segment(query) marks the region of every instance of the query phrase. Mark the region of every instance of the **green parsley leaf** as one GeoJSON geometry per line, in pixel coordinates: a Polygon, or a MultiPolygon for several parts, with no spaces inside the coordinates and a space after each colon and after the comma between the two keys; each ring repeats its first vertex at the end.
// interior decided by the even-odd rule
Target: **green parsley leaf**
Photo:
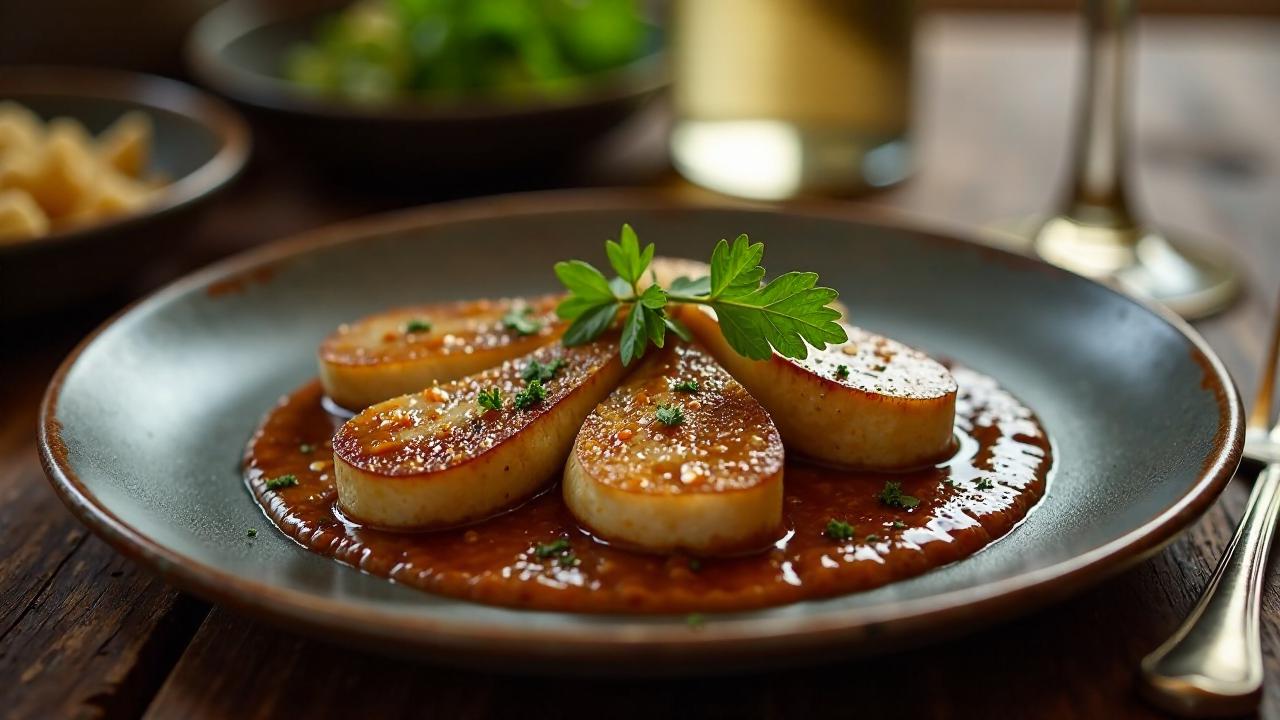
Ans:
{"type": "MultiPolygon", "coordinates": [[[[606,303],[585,308],[576,318],[562,337],[562,343],[566,346],[580,345],[595,339],[612,325],[621,307],[621,302],[611,301],[606,303]]],[[[571,302],[573,298],[562,302],[561,307],[566,303],[571,302]]]]}
{"type": "Polygon", "coordinates": [[[535,334],[543,328],[543,322],[533,317],[531,308],[525,307],[518,309],[514,308],[505,314],[502,320],[504,327],[514,331],[518,334],[524,336],[535,334]]]}
{"type": "Polygon", "coordinates": [[[426,333],[431,331],[432,327],[431,323],[418,319],[412,319],[406,324],[405,333],[409,334],[416,333],[426,333]]]}
{"type": "Polygon", "coordinates": [[[685,418],[683,412],[683,408],[678,405],[673,405],[659,404],[656,409],[655,414],[658,421],[668,426],[674,426],[683,423],[685,418]]]}
{"type": "Polygon", "coordinates": [[[637,283],[653,259],[654,245],[640,246],[630,226],[624,226],[619,242],[607,241],[606,252],[618,276],[610,279],[593,266],[577,259],[555,264],[556,275],[569,292],[555,310],[560,318],[572,321],[562,340],[568,346],[590,342],[614,325],[620,311],[627,310],[620,337],[620,353],[625,365],[643,356],[649,343],[662,348],[668,330],[688,341],[691,333],[667,312],[670,304],[699,304],[714,309],[727,342],[736,352],[752,359],[766,360],[775,352],[790,358],[807,358],[808,347],[825,348],[827,344],[847,341],[847,334],[839,322],[840,312],[828,306],[839,296],[833,289],[818,287],[816,273],[787,272],[764,285],[763,243],[751,244],[744,234],[731,243],[722,239],[712,252],[710,276],[694,279],[679,277],[665,290],[656,281],[641,292],[637,283]]]}
{"type": "Polygon", "coordinates": [[[837,366],[835,373],[836,378],[842,380],[847,379],[850,373],[849,368],[845,365],[842,364],[837,366]]]}
{"type": "Polygon", "coordinates": [[[895,529],[903,529],[907,528],[907,524],[900,520],[894,520],[891,526],[895,529]]]}
{"type": "Polygon", "coordinates": [[[303,443],[299,445],[299,451],[304,454],[309,454],[314,451],[315,447],[311,444],[303,443]]]}
{"type": "Polygon", "coordinates": [[[831,518],[827,524],[824,533],[828,538],[838,541],[848,541],[854,536],[855,532],[854,526],[842,520],[831,518]]]}
{"type": "Polygon", "coordinates": [[[640,305],[633,305],[623,325],[620,341],[620,350],[623,364],[628,365],[633,361],[643,356],[646,348],[649,335],[646,329],[646,315],[644,307],[640,305]]]}
{"type": "Polygon", "coordinates": [[[571,552],[566,552],[558,557],[556,561],[559,566],[566,567],[571,567],[580,565],[581,561],[571,552]]]}
{"type": "Polygon", "coordinates": [[[502,392],[500,388],[495,387],[488,390],[480,390],[477,397],[477,402],[482,409],[495,411],[501,411],[503,407],[502,392]]]}
{"type": "Polygon", "coordinates": [[[879,535],[873,534],[868,534],[865,538],[865,542],[872,543],[879,542],[881,539],[879,535]]]}
{"type": "Polygon", "coordinates": [[[639,303],[646,308],[655,310],[663,308],[668,302],[667,294],[662,288],[655,284],[646,288],[639,296],[639,303]]]}
{"type": "Polygon", "coordinates": [[[913,509],[919,505],[919,499],[913,496],[904,494],[901,489],[901,483],[898,481],[886,481],[885,486],[878,496],[880,502],[886,506],[903,509],[913,509]]]}
{"type": "Polygon", "coordinates": [[[714,298],[727,297],[737,297],[751,292],[758,288],[765,273],[764,268],[760,266],[764,250],[763,243],[750,244],[747,235],[742,234],[737,237],[732,245],[722,238],[713,250],[710,266],[710,296],[714,298]]]}
{"type": "Polygon", "coordinates": [[[763,287],[741,296],[711,301],[726,340],[736,352],[752,359],[767,360],[774,350],[786,357],[802,359],[807,358],[809,345],[820,349],[829,344],[847,341],[847,334],[837,321],[841,313],[828,305],[839,296],[833,289],[816,287],[817,274],[791,272],[778,277],[763,287]]]}
{"type": "Polygon", "coordinates": [[[679,381],[671,385],[671,390],[676,392],[693,393],[698,393],[700,390],[700,384],[696,378],[692,378],[679,381]]]}
{"type": "Polygon", "coordinates": [[[274,478],[268,479],[265,484],[267,490],[277,490],[283,488],[295,486],[299,484],[298,478],[292,474],[287,474],[274,478]]]}
{"type": "Polygon", "coordinates": [[[989,478],[981,478],[977,480],[975,487],[979,490],[989,490],[994,488],[994,482],[989,478]]]}
{"type": "Polygon", "coordinates": [[[623,224],[620,235],[620,242],[606,240],[606,252],[612,266],[619,276],[634,288],[653,258],[655,250],[653,243],[640,250],[637,236],[629,224],[623,224]]]}
{"type": "Polygon", "coordinates": [[[540,380],[535,379],[529,382],[526,387],[517,393],[514,398],[513,403],[516,408],[522,410],[527,409],[545,400],[548,395],[540,380]]]}
{"type": "Polygon", "coordinates": [[[570,291],[571,295],[557,307],[557,312],[561,318],[570,319],[578,315],[566,315],[563,310],[566,306],[575,307],[570,302],[576,298],[587,301],[592,305],[613,301],[617,298],[606,277],[593,266],[580,260],[555,263],[554,270],[561,283],[570,291]]]}
{"type": "Polygon", "coordinates": [[[247,537],[252,538],[257,537],[257,530],[253,528],[249,528],[246,533],[247,537]]]}
{"type": "Polygon", "coordinates": [[[526,381],[538,380],[545,383],[553,379],[560,369],[561,369],[568,363],[562,358],[558,358],[549,363],[542,363],[535,359],[531,359],[526,365],[522,371],[522,378],[526,381]]]}
{"type": "Polygon", "coordinates": [[[567,552],[571,550],[571,544],[569,539],[561,537],[550,543],[540,543],[535,546],[535,555],[539,558],[549,558],[567,552]]]}

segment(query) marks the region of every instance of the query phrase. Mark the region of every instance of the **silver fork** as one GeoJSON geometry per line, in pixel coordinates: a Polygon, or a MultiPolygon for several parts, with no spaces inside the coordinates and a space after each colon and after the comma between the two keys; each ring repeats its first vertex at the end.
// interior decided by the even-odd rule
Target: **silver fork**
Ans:
{"type": "Polygon", "coordinates": [[[1264,675],[1260,633],[1260,605],[1269,551],[1280,511],[1280,420],[1268,432],[1277,371],[1280,362],[1280,306],[1277,310],[1267,358],[1246,431],[1246,455],[1267,463],[1255,482],[1242,519],[1224,555],[1193,611],[1172,637],[1142,661],[1142,688],[1148,699],[1164,709],[1179,714],[1196,716],[1240,714],[1255,711],[1261,698],[1264,675]]]}

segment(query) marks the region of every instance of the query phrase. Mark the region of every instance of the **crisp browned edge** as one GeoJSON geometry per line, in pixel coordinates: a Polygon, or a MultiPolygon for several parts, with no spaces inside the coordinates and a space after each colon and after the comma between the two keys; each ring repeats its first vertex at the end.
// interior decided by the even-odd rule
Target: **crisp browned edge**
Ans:
{"type": "Polygon", "coordinates": [[[170,213],[218,190],[235,178],[247,163],[251,146],[251,135],[247,124],[239,114],[224,102],[194,87],[172,79],[120,70],[50,66],[0,66],[0,100],[11,93],[113,100],[137,103],[144,108],[164,110],[191,119],[213,132],[219,140],[218,151],[199,167],[165,186],[156,200],[135,211],[79,227],[60,230],[26,242],[8,245],[6,249],[12,252],[80,241],[104,231],[136,223],[151,217],[170,213]]]}
{"type": "MultiPolygon", "coordinates": [[[[670,193],[634,190],[542,192],[462,201],[392,213],[318,229],[229,258],[177,281],[122,310],[83,340],[60,365],[48,386],[40,408],[38,439],[41,461],[59,497],[83,522],[126,556],[158,572],[165,580],[209,600],[292,627],[388,652],[425,654],[451,663],[477,665],[498,659],[518,667],[546,672],[625,670],[659,672],[691,667],[711,656],[728,660],[731,666],[801,662],[810,650],[841,648],[854,651],[861,641],[900,638],[899,647],[931,630],[930,639],[972,630],[1065,597],[1154,554],[1212,505],[1233,475],[1243,449],[1242,407],[1238,392],[1221,361],[1189,325],[1171,312],[1135,301],[1113,289],[1107,290],[1156,314],[1186,338],[1194,361],[1206,369],[1203,383],[1219,399],[1219,429],[1215,439],[1216,451],[1205,458],[1197,483],[1185,495],[1140,526],[1108,544],[1051,567],[995,583],[924,598],[796,618],[715,616],[694,631],[679,617],[661,625],[621,627],[633,618],[621,618],[617,624],[585,621],[572,629],[521,628],[517,631],[370,610],[230,574],[192,561],[158,544],[118,518],[87,490],[67,461],[56,411],[62,384],[83,351],[105,330],[132,310],[260,266],[277,263],[315,248],[367,239],[385,233],[509,215],[540,215],[573,211],[638,210],[754,209],[904,228],[900,214],[875,208],[813,200],[772,206],[754,203],[677,201],[670,193]],[[549,659],[561,663],[550,667],[538,663],[549,659]]],[[[929,243],[974,246],[993,260],[1053,275],[1071,274],[1033,259],[925,230],[912,230],[929,243]]]]}
{"type": "MultiPolygon", "coordinates": [[[[316,353],[319,362],[347,369],[376,368],[382,366],[418,364],[424,362],[417,358],[387,359],[374,358],[358,362],[349,357],[338,358],[339,353],[330,349],[331,345],[341,333],[336,329],[321,341],[316,353]]],[[[406,306],[400,306],[364,316],[347,324],[354,326],[388,314],[425,309],[431,307],[448,306],[455,314],[458,308],[480,302],[474,299],[406,306]]],[[[554,338],[533,347],[525,355],[553,342],[568,325],[560,320],[561,328],[553,331],[554,338]]],[[[563,298],[563,293],[552,293],[527,297],[521,299],[538,301],[563,298]]],[[[517,336],[518,341],[543,336],[539,335],[517,336]]],[[[481,352],[496,353],[498,348],[487,348],[481,352]]],[[[437,359],[445,355],[437,355],[430,359],[437,359]]],[[[515,300],[519,298],[505,298],[501,300],[515,300]]],[[[520,358],[521,354],[512,359],[520,358]]]]}
{"type": "MultiPolygon", "coordinates": [[[[395,482],[431,482],[446,474],[452,475],[456,471],[461,471],[467,467],[487,459],[491,454],[508,447],[519,438],[527,438],[545,425],[547,419],[561,404],[581,394],[586,385],[612,366],[621,364],[620,358],[616,355],[606,359],[598,368],[553,403],[540,402],[535,407],[520,411],[530,418],[524,427],[479,453],[471,456],[459,463],[439,470],[429,470],[407,474],[394,474],[377,471],[358,464],[334,448],[334,458],[339,459],[353,470],[378,481],[395,482]]],[[[553,340],[528,353],[505,362],[513,362],[557,342],[553,340]]],[[[350,421],[349,420],[334,434],[335,438],[350,421]]],[[[376,403],[372,408],[383,403],[376,403]]],[[[517,371],[515,377],[520,377],[517,371]]]]}
{"type": "Polygon", "coordinates": [[[372,119],[402,122],[457,121],[527,117],[543,113],[602,106],[617,102],[651,96],[670,85],[665,49],[660,48],[617,68],[588,76],[584,91],[561,98],[540,96],[517,103],[508,103],[471,99],[448,105],[429,100],[401,99],[372,107],[329,97],[309,96],[284,79],[266,76],[228,62],[221,56],[226,47],[248,33],[267,24],[297,20],[326,11],[303,5],[255,8],[251,13],[240,3],[223,3],[209,11],[197,21],[186,39],[184,52],[187,64],[201,82],[240,102],[274,111],[344,119],[372,119]]]}

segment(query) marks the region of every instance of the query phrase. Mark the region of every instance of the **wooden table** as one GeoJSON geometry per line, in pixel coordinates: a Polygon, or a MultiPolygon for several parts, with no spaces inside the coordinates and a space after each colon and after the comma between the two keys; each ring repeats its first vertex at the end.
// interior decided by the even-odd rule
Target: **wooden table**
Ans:
{"type": "MultiPolygon", "coordinates": [[[[0,586],[0,714],[13,718],[86,717],[374,717],[424,715],[458,717],[560,716],[586,709],[605,717],[649,717],[696,712],[716,716],[1036,716],[1115,717],[1149,713],[1132,692],[1136,661],[1170,632],[1188,611],[1234,527],[1249,486],[1237,480],[1208,515],[1157,557],[1067,603],[955,641],[870,660],[748,677],[653,681],[529,678],[455,671],[351,652],[246,619],[173,590],[110,550],[62,508],[42,476],[34,445],[37,405],[45,380],[74,342],[124,300],[117,300],[10,329],[0,355],[0,586]],[[296,688],[307,688],[304,707],[295,703],[296,688]]],[[[1199,325],[1249,397],[1271,302],[1280,287],[1280,24],[1266,20],[1154,19],[1141,27],[1136,159],[1141,199],[1151,215],[1235,254],[1249,291],[1229,313],[1199,325]]],[[[1078,40],[1071,17],[945,16],[929,17],[923,25],[919,123],[920,171],[913,181],[867,201],[897,208],[936,223],[968,228],[1047,207],[1060,181],[1078,40]]],[[[326,187],[265,147],[257,163],[172,260],[171,273],[298,230],[424,198],[390,199],[326,187]]],[[[639,121],[625,166],[632,182],[671,182],[653,142],[662,135],[658,115],[639,121]]],[[[1268,657],[1267,714],[1280,713],[1280,615],[1274,581],[1264,601],[1264,643],[1268,657]]]]}

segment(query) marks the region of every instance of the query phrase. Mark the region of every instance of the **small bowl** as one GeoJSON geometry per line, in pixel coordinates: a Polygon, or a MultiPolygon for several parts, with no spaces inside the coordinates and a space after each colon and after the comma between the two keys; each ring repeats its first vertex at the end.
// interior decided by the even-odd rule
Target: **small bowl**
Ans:
{"type": "Polygon", "coordinates": [[[154,126],[150,169],[171,179],[154,201],[135,212],[16,243],[0,245],[0,319],[56,309],[116,287],[181,239],[183,225],[195,217],[195,211],[223,188],[243,169],[250,152],[250,131],[240,115],[224,103],[185,84],[164,78],[120,71],[83,68],[18,66],[0,68],[0,100],[18,101],[46,120],[63,116],[79,120],[92,134],[100,132],[124,113],[135,110],[146,112],[154,126]]]}
{"type": "Polygon", "coordinates": [[[627,65],[585,78],[581,90],[563,96],[530,98],[518,101],[481,98],[446,101],[421,96],[377,104],[364,104],[308,92],[285,79],[280,71],[287,48],[310,37],[319,21],[346,2],[328,2],[299,7],[299,3],[263,2],[229,2],[214,9],[196,24],[187,41],[187,56],[192,72],[203,84],[251,109],[275,142],[312,163],[362,183],[411,180],[416,185],[447,185],[461,177],[482,179],[513,168],[562,166],[582,154],[670,83],[657,27],[651,31],[650,52],[627,65]]]}

